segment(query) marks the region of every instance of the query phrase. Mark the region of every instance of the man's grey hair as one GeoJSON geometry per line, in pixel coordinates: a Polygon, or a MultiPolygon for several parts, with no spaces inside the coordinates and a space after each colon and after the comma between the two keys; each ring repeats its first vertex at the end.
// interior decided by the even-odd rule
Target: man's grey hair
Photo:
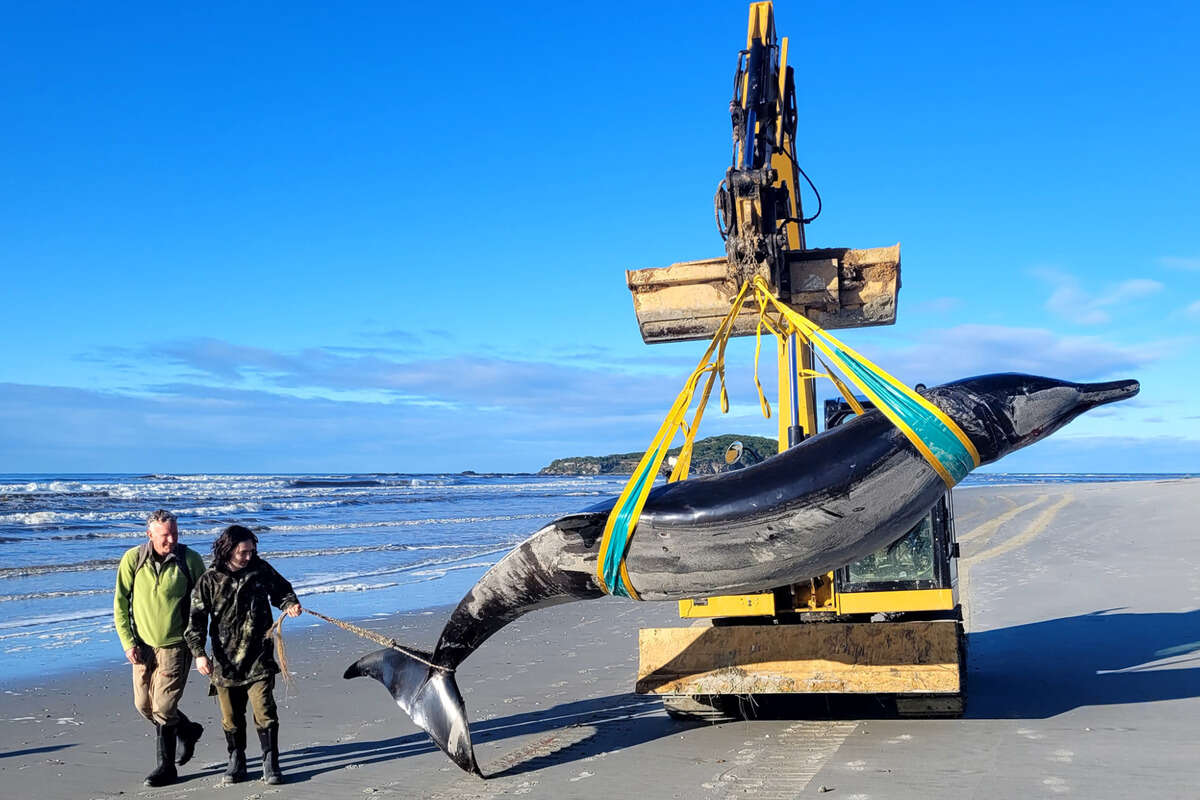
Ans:
{"type": "Polygon", "coordinates": [[[157,509],[149,514],[147,518],[147,529],[155,523],[164,523],[169,525],[177,530],[178,526],[176,514],[163,509],[157,509]]]}

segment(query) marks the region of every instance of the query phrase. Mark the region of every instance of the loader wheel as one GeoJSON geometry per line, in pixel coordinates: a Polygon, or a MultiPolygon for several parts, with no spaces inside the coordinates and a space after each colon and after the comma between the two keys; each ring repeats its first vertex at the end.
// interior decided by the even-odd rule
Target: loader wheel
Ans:
{"type": "Polygon", "coordinates": [[[677,720],[715,723],[722,722],[735,721],[741,718],[738,712],[738,700],[737,696],[711,695],[663,695],[663,706],[669,716],[677,720]]]}

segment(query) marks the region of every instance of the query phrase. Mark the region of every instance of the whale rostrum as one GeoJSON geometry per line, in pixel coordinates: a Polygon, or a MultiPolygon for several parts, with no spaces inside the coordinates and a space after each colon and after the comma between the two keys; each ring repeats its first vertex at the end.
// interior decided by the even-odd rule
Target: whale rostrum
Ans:
{"type": "MultiPolygon", "coordinates": [[[[946,484],[912,444],[878,411],[870,411],[746,469],[664,485],[650,493],[626,554],[626,570],[642,600],[664,600],[765,591],[837,569],[895,541],[917,523],[945,492],[946,484]]],[[[535,609],[606,595],[596,576],[599,543],[614,499],[551,522],[508,553],[470,589],[450,616],[432,653],[387,648],[361,658],[347,669],[344,677],[370,676],[382,682],[402,709],[464,770],[481,774],[475,760],[464,706],[453,671],[496,631],[535,609]]],[[[1082,384],[1029,375],[1007,373],[980,376],[929,388],[921,394],[953,420],[972,441],[984,465],[1046,437],[1091,408],[1135,396],[1140,386],[1135,380],[1082,384]]]]}

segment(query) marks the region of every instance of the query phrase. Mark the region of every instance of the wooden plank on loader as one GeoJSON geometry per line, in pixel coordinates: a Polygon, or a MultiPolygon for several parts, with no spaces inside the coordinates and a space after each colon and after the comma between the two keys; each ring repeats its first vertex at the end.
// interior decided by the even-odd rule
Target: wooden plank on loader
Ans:
{"type": "MultiPolygon", "coordinates": [[[[788,253],[791,293],[779,298],[823,328],[832,329],[892,324],[895,320],[900,277],[900,244],[890,247],[854,250],[843,248],[796,251],[788,253]]],[[[675,263],[667,267],[626,271],[626,275],[643,338],[646,343],[710,338],[730,308],[740,286],[724,258],[675,263]]],[[[733,336],[751,335],[756,331],[758,310],[751,302],[736,320],[733,336]]]]}
{"type": "Polygon", "coordinates": [[[962,625],[952,620],[873,623],[823,623],[779,625],[739,625],[656,628],[640,630],[640,659],[636,691],[640,693],[703,695],[797,693],[958,694],[961,690],[959,637],[962,625]]]}

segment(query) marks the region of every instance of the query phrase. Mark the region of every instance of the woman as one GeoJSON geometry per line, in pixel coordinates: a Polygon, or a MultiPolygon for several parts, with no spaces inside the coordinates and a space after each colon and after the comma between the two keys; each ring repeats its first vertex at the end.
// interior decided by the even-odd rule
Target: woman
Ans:
{"type": "Polygon", "coordinates": [[[220,707],[229,756],[225,777],[231,782],[246,780],[246,704],[251,704],[262,750],[263,780],[270,785],[282,783],[278,762],[278,717],[273,694],[274,676],[279,672],[272,643],[265,638],[273,623],[272,604],[294,618],[303,611],[290,583],[256,554],[257,536],[246,527],[231,524],[212,544],[213,563],[197,582],[192,593],[190,615],[185,638],[200,673],[209,676],[220,707]],[[212,660],[205,652],[206,627],[212,642],[212,660]]]}

